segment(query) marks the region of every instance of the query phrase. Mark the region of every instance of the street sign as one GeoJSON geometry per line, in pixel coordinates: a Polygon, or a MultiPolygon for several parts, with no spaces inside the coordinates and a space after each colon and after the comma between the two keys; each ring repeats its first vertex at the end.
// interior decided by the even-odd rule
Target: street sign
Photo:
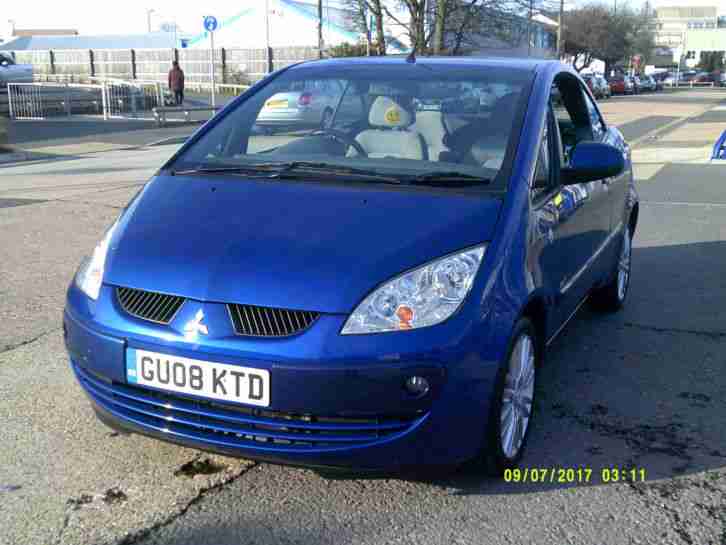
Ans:
{"type": "Polygon", "coordinates": [[[191,40],[182,38],[180,41],[181,45],[181,48],[188,48],[189,42],[191,40]]]}
{"type": "Polygon", "coordinates": [[[209,32],[213,32],[218,28],[218,24],[217,19],[213,16],[205,16],[204,19],[204,28],[209,32]]]}
{"type": "Polygon", "coordinates": [[[214,56],[215,52],[214,47],[214,32],[218,27],[218,20],[213,16],[205,16],[203,21],[204,23],[204,28],[208,31],[210,40],[210,72],[211,94],[211,101],[212,107],[216,107],[215,84],[215,79],[214,56]]]}

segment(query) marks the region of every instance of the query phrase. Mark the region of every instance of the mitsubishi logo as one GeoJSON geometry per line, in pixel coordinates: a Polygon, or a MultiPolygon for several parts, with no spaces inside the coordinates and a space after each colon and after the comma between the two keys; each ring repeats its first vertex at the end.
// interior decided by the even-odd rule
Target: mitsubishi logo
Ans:
{"type": "Polygon", "coordinates": [[[195,336],[199,334],[208,335],[208,326],[202,323],[205,317],[202,309],[199,309],[193,319],[186,323],[184,327],[184,332],[186,335],[195,336]]]}

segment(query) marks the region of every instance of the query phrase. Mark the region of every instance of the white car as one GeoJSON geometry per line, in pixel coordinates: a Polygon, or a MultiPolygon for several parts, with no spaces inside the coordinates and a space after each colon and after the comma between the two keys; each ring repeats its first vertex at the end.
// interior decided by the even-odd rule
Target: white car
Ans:
{"type": "Polygon", "coordinates": [[[0,87],[6,87],[8,83],[31,83],[33,80],[33,72],[32,65],[17,64],[10,55],[0,52],[0,87]]]}

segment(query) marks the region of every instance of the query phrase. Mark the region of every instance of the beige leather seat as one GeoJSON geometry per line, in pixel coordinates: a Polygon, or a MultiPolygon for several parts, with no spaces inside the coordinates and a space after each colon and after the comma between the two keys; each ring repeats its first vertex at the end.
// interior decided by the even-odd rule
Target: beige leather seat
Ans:
{"type": "Polygon", "coordinates": [[[448,151],[448,147],[443,143],[446,137],[447,131],[444,125],[444,120],[441,111],[430,110],[432,111],[420,111],[416,113],[416,120],[411,129],[420,134],[425,142],[429,161],[439,161],[441,152],[448,151]]]}
{"type": "MultiPolygon", "coordinates": [[[[371,158],[395,158],[421,160],[426,158],[426,153],[423,141],[420,134],[410,129],[413,119],[412,114],[393,99],[385,96],[379,96],[374,100],[369,113],[369,124],[372,128],[363,131],[357,135],[356,140],[371,158]]],[[[358,153],[351,147],[348,151],[348,156],[354,156],[358,153]]]]}

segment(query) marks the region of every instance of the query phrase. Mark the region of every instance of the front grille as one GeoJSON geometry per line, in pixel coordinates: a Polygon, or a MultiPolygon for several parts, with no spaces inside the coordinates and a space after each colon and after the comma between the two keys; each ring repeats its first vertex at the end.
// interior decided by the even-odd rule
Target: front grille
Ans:
{"type": "Polygon", "coordinates": [[[175,296],[122,287],[117,287],[116,292],[117,298],[122,308],[128,313],[139,318],[162,324],[166,324],[170,323],[184,302],[184,298],[175,296]]]}
{"type": "Polygon", "coordinates": [[[228,304],[227,307],[234,326],[235,332],[239,335],[266,337],[284,337],[300,332],[308,328],[319,316],[319,312],[290,310],[248,305],[228,304]]]}
{"type": "Polygon", "coordinates": [[[361,445],[404,433],[428,416],[425,412],[403,415],[381,415],[361,417],[351,417],[342,415],[322,416],[288,413],[195,399],[186,396],[161,392],[102,379],[73,363],[73,368],[81,384],[95,402],[113,415],[141,426],[173,436],[205,442],[219,447],[277,449],[300,451],[361,445]]]}

